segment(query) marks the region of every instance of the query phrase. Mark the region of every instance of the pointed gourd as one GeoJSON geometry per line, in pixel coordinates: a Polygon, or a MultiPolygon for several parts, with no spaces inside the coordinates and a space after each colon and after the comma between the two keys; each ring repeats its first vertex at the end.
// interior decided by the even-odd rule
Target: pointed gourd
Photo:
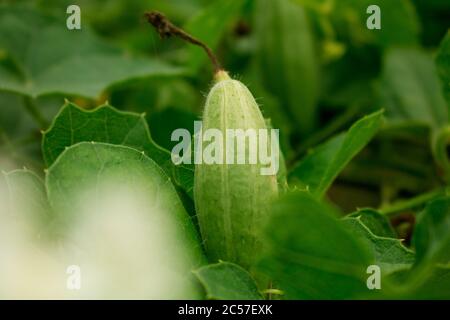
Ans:
{"type": "MultiPolygon", "coordinates": [[[[266,123],[254,98],[246,86],[239,81],[231,79],[225,71],[219,71],[216,75],[216,81],[207,98],[203,116],[202,135],[209,129],[218,129],[223,135],[223,148],[227,150],[221,154],[223,162],[208,164],[203,162],[196,165],[195,175],[194,194],[198,219],[205,247],[211,261],[223,260],[236,263],[249,269],[254,264],[263,246],[259,236],[259,230],[267,217],[270,203],[278,192],[277,179],[276,174],[265,175],[261,174],[261,169],[266,166],[262,164],[258,156],[256,164],[249,161],[253,156],[257,156],[251,146],[250,138],[246,139],[245,150],[248,160],[244,164],[230,163],[227,159],[230,150],[227,146],[227,130],[231,129],[254,130],[258,133],[260,129],[267,130],[266,123]]],[[[272,136],[268,133],[268,138],[265,145],[258,145],[258,149],[263,148],[273,151],[269,146],[272,136]]],[[[204,142],[201,151],[205,152],[209,145],[204,142]]]]}

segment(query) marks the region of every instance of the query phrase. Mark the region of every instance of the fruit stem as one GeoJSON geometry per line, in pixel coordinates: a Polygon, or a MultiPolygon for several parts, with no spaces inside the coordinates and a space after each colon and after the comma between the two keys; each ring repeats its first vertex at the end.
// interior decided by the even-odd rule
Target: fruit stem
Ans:
{"type": "Polygon", "coordinates": [[[164,14],[156,11],[151,11],[144,14],[145,17],[150,24],[154,26],[161,38],[167,38],[173,36],[179,37],[183,40],[200,47],[204,49],[210,60],[214,68],[215,75],[218,75],[219,72],[223,70],[217,58],[212,51],[206,44],[190,35],[182,29],[176,26],[166,18],[164,14]]]}
{"type": "Polygon", "coordinates": [[[218,82],[226,80],[230,80],[231,79],[227,72],[223,70],[219,70],[215,72],[214,79],[217,83],[218,82]]]}

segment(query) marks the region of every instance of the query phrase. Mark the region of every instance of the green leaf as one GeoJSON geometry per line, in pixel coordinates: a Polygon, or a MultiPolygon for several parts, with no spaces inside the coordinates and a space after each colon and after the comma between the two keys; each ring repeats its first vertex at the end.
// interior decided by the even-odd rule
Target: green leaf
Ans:
{"type": "MultiPolygon", "coordinates": [[[[71,257],[89,266],[94,263],[104,267],[107,275],[98,279],[104,289],[109,287],[108,276],[115,276],[108,273],[115,269],[115,259],[120,259],[117,269],[129,265],[128,273],[139,265],[137,272],[144,272],[145,277],[139,279],[139,288],[147,288],[141,292],[150,298],[167,299],[192,299],[201,297],[201,291],[191,272],[192,269],[201,267],[205,261],[199,237],[170,180],[154,161],[135,149],[110,144],[82,142],[66,149],[49,169],[46,178],[46,185],[49,201],[55,215],[55,224],[65,239],[70,240],[84,255],[71,257]],[[126,256],[121,258],[115,250],[119,251],[126,256]]],[[[109,294],[122,296],[140,294],[133,292],[123,292],[115,287],[109,294]]],[[[83,276],[89,279],[95,275],[96,270],[85,267],[83,276]]]]}
{"type": "Polygon", "coordinates": [[[348,217],[357,219],[375,235],[380,237],[395,238],[396,234],[389,220],[386,216],[381,214],[375,210],[367,208],[365,209],[361,209],[349,215],[348,217]]]}
{"type": "MultiPolygon", "coordinates": [[[[185,26],[186,30],[214,50],[218,45],[220,40],[226,29],[230,24],[234,20],[238,17],[243,6],[246,1],[244,0],[236,0],[232,1],[226,0],[218,0],[213,2],[190,20],[185,26]]],[[[208,59],[200,47],[189,46],[188,51],[188,65],[191,70],[196,71],[208,59]]]]}
{"type": "Polygon", "coordinates": [[[314,41],[307,15],[303,7],[289,0],[257,0],[255,4],[254,19],[255,17],[256,57],[261,73],[260,77],[268,90],[282,102],[283,110],[293,122],[296,129],[301,133],[311,132],[316,123],[316,104],[319,92],[319,77],[317,56],[314,49],[314,41]]]}
{"type": "Polygon", "coordinates": [[[356,154],[361,151],[376,133],[381,125],[383,117],[383,111],[378,111],[359,120],[344,134],[338,135],[320,146],[297,164],[291,173],[290,178],[299,181],[306,186],[312,194],[318,197],[322,197],[334,180],[356,154]]]}
{"type": "Polygon", "coordinates": [[[131,147],[140,151],[144,151],[146,155],[153,159],[168,175],[174,179],[175,183],[191,194],[193,185],[193,168],[182,165],[176,167],[171,160],[171,156],[169,152],[155,144],[150,135],[147,123],[144,116],[129,112],[125,112],[119,111],[108,105],[101,106],[91,111],[84,110],[71,103],[66,103],[55,118],[51,127],[43,134],[42,147],[45,163],[50,167],[58,157],[66,148],[79,142],[88,141],[103,142],[131,147]]]}
{"type": "Polygon", "coordinates": [[[446,99],[448,107],[450,107],[450,30],[444,38],[441,43],[439,51],[436,57],[436,64],[437,68],[442,84],[444,95],[446,99]]]}
{"type": "Polygon", "coordinates": [[[414,252],[408,249],[403,245],[401,240],[395,238],[375,235],[363,221],[362,216],[352,217],[350,216],[343,219],[344,222],[354,234],[358,235],[364,241],[372,248],[375,258],[375,264],[381,268],[382,275],[385,276],[399,270],[409,269],[413,264],[415,260],[414,252]]]}
{"type": "Polygon", "coordinates": [[[219,262],[219,263],[206,266],[194,271],[194,273],[205,288],[208,299],[221,300],[261,300],[262,296],[258,291],[257,286],[255,282],[247,271],[241,267],[235,264],[227,262],[219,262]]]}
{"type": "Polygon", "coordinates": [[[81,30],[68,30],[65,21],[44,16],[29,8],[20,6],[0,6],[0,48],[6,51],[16,62],[19,72],[12,72],[0,67],[0,90],[7,90],[34,97],[46,94],[57,93],[79,95],[93,98],[97,97],[107,88],[114,84],[133,79],[154,76],[167,76],[180,75],[182,70],[155,59],[133,57],[116,48],[104,43],[91,33],[85,24],[81,30]]]}
{"type": "Polygon", "coordinates": [[[270,220],[265,231],[266,251],[260,264],[261,271],[266,273],[285,293],[286,299],[339,299],[354,298],[368,293],[366,282],[366,269],[373,261],[370,251],[359,238],[350,233],[342,222],[335,217],[336,214],[332,208],[320,202],[307,193],[303,192],[294,192],[283,197],[273,205],[270,220]]]}
{"type": "Polygon", "coordinates": [[[443,126],[448,123],[449,116],[447,106],[442,93],[441,87],[432,58],[427,54],[417,49],[396,48],[388,51],[384,61],[382,77],[380,85],[380,102],[386,109],[386,115],[388,119],[394,122],[401,122],[412,121],[422,123],[434,128],[443,126]]]}
{"type": "Polygon", "coordinates": [[[444,197],[430,202],[418,217],[415,229],[413,235],[413,241],[417,255],[417,263],[424,264],[445,263],[450,262],[450,198],[444,197]]]}

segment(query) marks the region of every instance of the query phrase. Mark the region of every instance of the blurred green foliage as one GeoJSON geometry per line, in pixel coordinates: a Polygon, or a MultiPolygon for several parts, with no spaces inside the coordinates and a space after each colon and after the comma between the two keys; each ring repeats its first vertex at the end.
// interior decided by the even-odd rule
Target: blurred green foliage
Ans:
{"type": "MultiPolygon", "coordinates": [[[[142,16],[145,11],[158,10],[212,47],[226,70],[249,86],[274,128],[280,128],[282,150],[286,160],[290,189],[311,191],[333,203],[337,210],[301,193],[284,199],[274,210],[280,212],[267,232],[268,242],[291,252],[292,256],[280,256],[277,250],[269,252],[261,267],[286,285],[288,298],[355,297],[361,286],[361,274],[342,274],[339,268],[309,270],[310,265],[338,250],[345,252],[343,264],[371,262],[389,249],[370,226],[373,221],[353,223],[352,228],[364,233],[374,246],[364,246],[333,216],[355,212],[360,218],[359,208],[370,206],[389,216],[397,237],[411,239],[414,227],[418,230],[411,248],[416,244],[421,260],[426,260],[429,247],[448,248],[448,234],[432,239],[427,234],[449,232],[447,200],[430,204],[423,210],[428,202],[444,195],[450,179],[449,143],[450,65],[450,2],[446,0],[68,0],[2,0],[0,4],[0,170],[11,170],[25,165],[42,175],[46,166],[41,149],[41,130],[48,129],[66,98],[79,106],[80,116],[95,120],[99,113],[82,113],[106,102],[120,110],[146,113],[139,128],[144,140],[138,149],[167,150],[156,152],[155,161],[163,167],[173,143],[169,138],[173,128],[184,127],[192,132],[192,120],[201,118],[204,96],[211,86],[212,69],[203,52],[176,39],[161,40],[142,16]],[[310,283],[326,277],[344,288],[337,293],[325,283],[319,283],[323,291],[314,292],[307,285],[295,287],[291,276],[307,270],[310,283]],[[292,241],[291,236],[301,230],[308,234],[312,242],[326,234],[335,234],[341,241],[323,245],[305,253],[305,243],[292,241]],[[67,5],[80,5],[82,30],[69,31],[65,24],[67,5]],[[377,4],[381,10],[381,30],[367,30],[367,6],[377,4]],[[434,231],[434,219],[439,219],[444,227],[434,231]],[[304,230],[304,223],[318,226],[316,231],[304,230]],[[302,217],[292,214],[306,209],[312,212],[302,217]],[[417,226],[410,217],[422,212],[417,226]],[[297,260],[296,250],[307,256],[305,260],[297,260]],[[287,259],[291,264],[286,272],[283,264],[287,259]],[[382,125],[380,109],[384,109],[385,120],[382,125]],[[354,258],[354,249],[363,254],[354,258]],[[374,114],[356,122],[361,117],[370,113],[374,114]],[[431,218],[433,210],[440,214],[431,218]]],[[[419,261],[414,262],[403,252],[391,259],[400,261],[389,276],[394,283],[410,278],[410,265],[420,275],[413,285],[390,292],[387,296],[424,297],[424,292],[436,292],[430,297],[441,298],[447,294],[433,278],[449,279],[448,266],[419,261]],[[396,268],[407,260],[405,271],[396,268]]],[[[190,213],[194,210],[191,199],[192,171],[174,172],[170,166],[165,169],[183,191],[179,193],[190,213]]],[[[110,143],[107,129],[97,126],[88,134],[81,132],[77,141],[97,140],[110,143]]],[[[60,133],[57,140],[67,138],[67,122],[60,113],[55,122],[60,133]]],[[[230,270],[203,269],[203,277],[217,277],[217,271],[229,274],[230,270]]],[[[74,142],[58,144],[60,151],[74,142]]],[[[397,238],[386,237],[396,241],[387,243],[398,246],[397,238]]]]}
{"type": "MultiPolygon", "coordinates": [[[[290,170],[311,149],[347,128],[359,117],[379,109],[385,109],[386,123],[373,142],[347,166],[328,194],[344,209],[367,205],[381,205],[437,187],[447,178],[446,138],[445,129],[448,124],[448,104],[443,98],[448,95],[448,42],[443,40],[448,28],[448,20],[444,19],[450,11],[447,1],[398,0],[394,1],[335,0],[283,0],[279,1],[251,0],[226,1],[180,0],[165,1],[147,0],[77,1],[23,0],[19,1],[2,1],[0,27],[0,115],[2,150],[13,156],[18,164],[41,170],[44,166],[39,150],[40,130],[46,129],[66,98],[88,109],[107,101],[117,108],[146,114],[151,133],[157,143],[167,149],[171,149],[170,132],[179,125],[191,130],[190,121],[200,118],[205,94],[211,84],[211,67],[200,49],[187,45],[176,39],[162,41],[143,18],[143,12],[150,10],[161,10],[175,23],[203,40],[214,49],[225,68],[248,85],[260,104],[265,117],[270,118],[273,126],[281,129],[282,147],[290,170]],[[65,25],[66,9],[69,4],[80,5],[82,30],[68,31],[65,25]],[[377,4],[381,7],[382,30],[368,30],[366,26],[368,4],[377,4]],[[362,192],[360,201],[348,201],[348,193],[356,189],[362,192]],[[443,41],[436,69],[433,57],[443,41]],[[400,156],[394,151],[402,149],[400,156]],[[436,165],[430,165],[434,157],[436,165]]],[[[0,163],[3,170],[16,167],[8,163],[0,163]]]]}

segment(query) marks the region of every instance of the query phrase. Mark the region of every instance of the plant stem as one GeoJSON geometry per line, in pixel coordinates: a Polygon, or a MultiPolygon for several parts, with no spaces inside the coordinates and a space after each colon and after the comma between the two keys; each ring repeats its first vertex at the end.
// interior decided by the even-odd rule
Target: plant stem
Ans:
{"type": "Polygon", "coordinates": [[[24,106],[25,108],[35,121],[39,124],[40,128],[41,129],[45,129],[48,125],[47,121],[34,102],[34,101],[31,97],[27,96],[25,97],[24,98],[24,106]]]}
{"type": "Polygon", "coordinates": [[[182,29],[176,26],[167,19],[162,13],[155,11],[150,11],[152,12],[147,12],[143,15],[147,18],[148,22],[154,26],[161,38],[166,38],[171,36],[175,36],[180,38],[190,43],[198,46],[204,49],[210,60],[214,68],[214,73],[216,74],[223,69],[222,68],[217,58],[209,47],[204,43],[186,32],[182,29]]]}
{"type": "Polygon", "coordinates": [[[439,189],[428,192],[407,200],[397,202],[387,207],[379,209],[379,213],[386,215],[390,215],[398,213],[406,210],[415,208],[422,205],[431,200],[439,196],[448,194],[448,190],[444,188],[445,189],[439,189]]]}

